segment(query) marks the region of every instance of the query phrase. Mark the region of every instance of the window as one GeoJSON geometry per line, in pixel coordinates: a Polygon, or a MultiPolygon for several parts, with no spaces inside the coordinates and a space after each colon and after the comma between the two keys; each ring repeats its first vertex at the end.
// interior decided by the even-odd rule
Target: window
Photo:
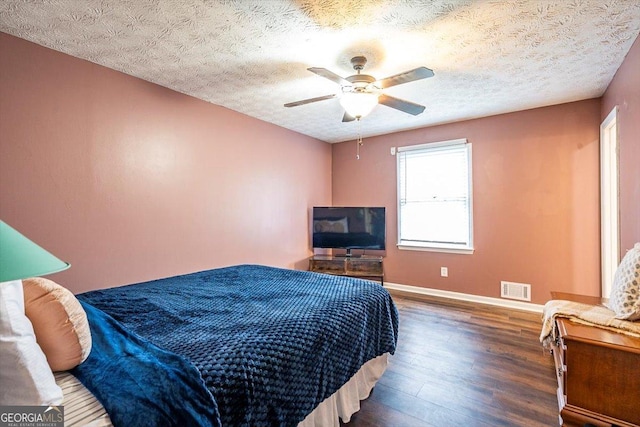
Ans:
{"type": "Polygon", "coordinates": [[[398,248],[403,249],[431,250],[435,251],[473,253],[472,226],[471,146],[466,139],[455,140],[397,148],[398,210],[398,248]]]}

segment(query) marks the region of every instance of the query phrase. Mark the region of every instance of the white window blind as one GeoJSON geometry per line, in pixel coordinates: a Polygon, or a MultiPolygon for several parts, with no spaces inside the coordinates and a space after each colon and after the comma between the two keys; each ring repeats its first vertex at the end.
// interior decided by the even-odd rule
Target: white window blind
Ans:
{"type": "Polygon", "coordinates": [[[440,249],[451,249],[472,250],[471,144],[467,143],[466,139],[398,148],[397,154],[399,246],[440,249]]]}

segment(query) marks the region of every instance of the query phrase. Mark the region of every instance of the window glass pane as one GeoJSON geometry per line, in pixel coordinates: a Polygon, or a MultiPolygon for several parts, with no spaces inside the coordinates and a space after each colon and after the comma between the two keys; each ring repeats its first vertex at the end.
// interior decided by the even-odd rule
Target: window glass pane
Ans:
{"type": "Polygon", "coordinates": [[[401,234],[402,240],[421,242],[452,243],[467,244],[469,232],[466,201],[435,202],[409,203],[402,207],[401,234]]]}

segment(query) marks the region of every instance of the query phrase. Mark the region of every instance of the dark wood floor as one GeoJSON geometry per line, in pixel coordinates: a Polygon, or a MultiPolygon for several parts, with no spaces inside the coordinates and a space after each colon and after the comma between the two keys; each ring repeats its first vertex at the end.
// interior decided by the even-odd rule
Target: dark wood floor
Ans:
{"type": "Polygon", "coordinates": [[[345,427],[378,426],[390,427],[433,426],[527,426],[558,426],[555,376],[552,357],[543,350],[538,340],[541,322],[539,314],[478,304],[426,297],[426,301],[420,301],[395,292],[393,296],[400,314],[400,326],[398,346],[387,370],[368,399],[362,402],[362,408],[345,427]]]}

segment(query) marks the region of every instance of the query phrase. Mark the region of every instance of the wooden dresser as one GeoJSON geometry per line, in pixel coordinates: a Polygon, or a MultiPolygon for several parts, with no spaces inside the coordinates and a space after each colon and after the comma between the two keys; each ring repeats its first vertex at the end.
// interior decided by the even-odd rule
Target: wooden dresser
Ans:
{"type": "MultiPolygon", "coordinates": [[[[567,319],[560,318],[556,319],[559,335],[552,347],[558,383],[558,395],[560,423],[564,426],[640,426],[640,339],[594,327],[575,323],[567,319]]],[[[603,300],[599,298],[562,293],[552,293],[552,299],[568,300],[595,305],[602,304],[603,300]]]]}
{"type": "Polygon", "coordinates": [[[383,285],[384,274],[382,257],[376,256],[342,257],[323,255],[315,255],[309,259],[309,267],[310,271],[329,274],[380,280],[383,285]]]}

